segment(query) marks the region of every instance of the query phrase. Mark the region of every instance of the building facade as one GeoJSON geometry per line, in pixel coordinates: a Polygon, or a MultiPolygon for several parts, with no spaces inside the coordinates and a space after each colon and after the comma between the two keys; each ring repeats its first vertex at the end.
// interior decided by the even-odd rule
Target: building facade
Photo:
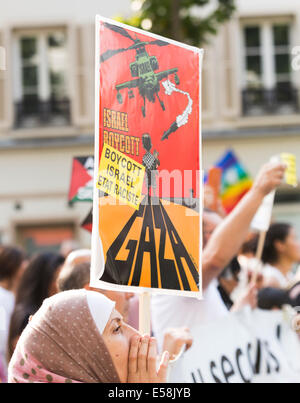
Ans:
{"type": "MultiPolygon", "coordinates": [[[[94,109],[94,15],[99,14],[109,17],[130,13],[130,0],[114,0],[107,2],[92,0],[81,1],[55,0],[43,2],[43,9],[37,0],[12,0],[8,3],[0,0],[0,49],[5,49],[5,69],[0,69],[0,242],[17,242],[32,250],[40,246],[55,245],[68,238],[77,239],[82,246],[90,246],[90,235],[79,226],[92,207],[89,203],[69,204],[67,195],[70,181],[72,157],[93,154],[94,109]]],[[[206,49],[203,74],[203,150],[204,168],[208,168],[229,148],[233,148],[250,173],[255,176],[259,167],[272,156],[284,151],[300,155],[300,61],[298,67],[295,53],[300,45],[300,15],[299,0],[259,0],[239,0],[237,10],[231,21],[222,27],[206,49]]],[[[300,227],[300,190],[282,187],[278,193],[275,213],[278,217],[291,220],[300,227]]],[[[297,175],[300,179],[300,163],[297,175]]]]}
{"type": "Polygon", "coordinates": [[[35,250],[58,246],[64,239],[76,239],[81,246],[90,247],[90,234],[82,229],[80,225],[91,209],[91,203],[68,204],[68,196],[73,156],[93,155],[94,107],[94,22],[96,14],[108,17],[130,13],[130,0],[107,1],[85,0],[57,0],[41,2],[34,0],[23,2],[16,0],[8,2],[0,0],[0,46],[5,49],[6,68],[0,72],[0,242],[19,243],[31,252],[35,250]]]}
{"type": "MultiPolygon", "coordinates": [[[[203,149],[204,167],[209,168],[226,149],[233,148],[253,177],[261,165],[275,155],[285,152],[293,152],[298,158],[297,174],[300,178],[300,166],[299,162],[300,150],[300,63],[297,59],[300,43],[300,8],[296,0],[279,1],[257,0],[238,0],[237,5],[237,12],[230,22],[221,28],[217,36],[212,42],[207,50],[204,64],[203,85],[203,149]]],[[[300,234],[300,194],[299,187],[295,189],[283,186],[277,193],[274,211],[275,217],[295,223],[300,234]]]]}

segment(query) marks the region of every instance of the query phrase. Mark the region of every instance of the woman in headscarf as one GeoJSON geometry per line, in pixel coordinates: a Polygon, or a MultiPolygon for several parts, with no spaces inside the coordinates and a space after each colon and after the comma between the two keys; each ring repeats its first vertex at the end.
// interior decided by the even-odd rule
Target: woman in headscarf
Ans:
{"type": "Polygon", "coordinates": [[[74,290],[58,294],[46,300],[40,309],[32,318],[21,336],[9,366],[9,383],[92,383],[149,382],[153,383],[166,382],[169,355],[166,351],[162,357],[158,371],[156,366],[157,362],[157,353],[156,340],[147,336],[142,336],[134,329],[123,322],[123,318],[115,309],[115,303],[99,293],[83,290],[74,290]]]}

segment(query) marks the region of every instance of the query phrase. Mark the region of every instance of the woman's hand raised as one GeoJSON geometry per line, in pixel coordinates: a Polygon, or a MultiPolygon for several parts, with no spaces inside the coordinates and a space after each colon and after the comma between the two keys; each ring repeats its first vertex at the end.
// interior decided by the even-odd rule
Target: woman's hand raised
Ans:
{"type": "Polygon", "coordinates": [[[167,383],[167,373],[169,361],[169,353],[164,351],[158,370],[157,369],[157,344],[156,339],[146,335],[142,337],[136,335],[131,339],[131,343],[129,352],[128,375],[128,383],[167,383]]]}

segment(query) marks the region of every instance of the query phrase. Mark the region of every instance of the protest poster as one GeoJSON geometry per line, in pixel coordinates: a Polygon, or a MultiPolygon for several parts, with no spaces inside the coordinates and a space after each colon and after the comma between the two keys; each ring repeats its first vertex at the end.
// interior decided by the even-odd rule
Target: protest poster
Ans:
{"type": "Polygon", "coordinates": [[[195,340],[192,348],[186,352],[181,362],[181,372],[186,382],[205,383],[256,383],[267,382],[285,383],[289,382],[300,383],[300,369],[299,365],[300,347],[300,342],[289,321],[287,321],[282,311],[273,312],[257,310],[253,311],[249,308],[212,323],[205,326],[196,326],[191,330],[195,340]]]}
{"type": "Polygon", "coordinates": [[[97,16],[96,21],[96,93],[95,152],[95,178],[94,183],[91,286],[101,288],[140,292],[151,291],[197,297],[201,296],[201,183],[200,173],[201,169],[200,103],[202,61],[203,51],[162,37],[97,16]]]}
{"type": "Polygon", "coordinates": [[[72,171],[69,192],[68,200],[73,203],[78,201],[82,202],[91,201],[93,200],[93,184],[94,164],[94,160],[93,156],[81,156],[79,157],[74,157],[72,164],[72,171]]]}

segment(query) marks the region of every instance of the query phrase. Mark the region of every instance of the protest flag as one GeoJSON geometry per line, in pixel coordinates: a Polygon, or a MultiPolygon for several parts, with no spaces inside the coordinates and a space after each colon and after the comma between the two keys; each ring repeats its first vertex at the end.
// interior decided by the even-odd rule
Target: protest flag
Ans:
{"type": "Polygon", "coordinates": [[[219,159],[215,165],[222,170],[221,197],[222,203],[226,213],[230,213],[247,192],[249,191],[252,186],[253,181],[252,181],[251,177],[244,167],[235,154],[233,150],[227,150],[223,156],[219,159]]]}
{"type": "Polygon", "coordinates": [[[81,227],[87,231],[91,233],[92,233],[92,209],[91,209],[86,217],[81,224],[81,227]]]}
{"type": "Polygon", "coordinates": [[[84,156],[80,157],[74,157],[72,164],[72,171],[69,192],[68,198],[69,202],[76,202],[80,201],[84,202],[93,200],[93,177],[94,161],[93,156],[84,156]]]}
{"type": "Polygon", "coordinates": [[[208,173],[206,185],[209,186],[210,191],[211,191],[209,203],[208,207],[212,210],[218,213],[219,209],[220,193],[221,189],[222,177],[222,169],[218,167],[213,167],[211,168],[210,168],[208,173]]]}

